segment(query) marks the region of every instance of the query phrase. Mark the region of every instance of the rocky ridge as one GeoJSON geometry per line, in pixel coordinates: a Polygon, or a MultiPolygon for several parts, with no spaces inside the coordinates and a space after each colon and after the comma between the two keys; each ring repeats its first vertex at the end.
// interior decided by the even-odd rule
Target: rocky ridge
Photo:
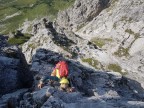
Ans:
{"type": "Polygon", "coordinates": [[[122,69],[121,73],[122,72],[126,72],[128,77],[132,78],[142,83],[143,81],[143,63],[144,51],[143,44],[144,28],[143,26],[144,22],[144,18],[143,14],[144,10],[144,3],[142,0],[138,1],[134,0],[129,1],[115,0],[111,0],[110,2],[110,6],[104,10],[96,17],[94,17],[92,21],[88,22],[88,24],[87,24],[77,31],[76,30],[76,34],[83,38],[94,42],[101,47],[102,50],[105,50],[105,54],[109,59],[104,60],[103,62],[103,57],[95,57],[98,61],[105,65],[109,66],[109,64],[115,64],[119,65],[122,69]],[[100,43],[95,40],[101,41],[101,45],[100,43]]]}
{"type": "Polygon", "coordinates": [[[29,68],[26,61],[24,56],[20,49],[18,47],[14,46],[9,46],[6,41],[5,38],[6,37],[0,36],[1,40],[0,43],[4,46],[1,46],[0,53],[0,83],[1,81],[0,86],[0,94],[4,94],[15,91],[15,90],[25,87],[31,87],[33,81],[33,77],[31,72],[30,74],[29,68]],[[4,43],[5,41],[5,45],[4,43]]]}
{"type": "MultiPolygon", "coordinates": [[[[132,78],[140,82],[143,82],[143,22],[143,1],[138,2],[134,0],[130,1],[130,2],[118,0],[119,1],[113,0],[106,0],[97,1],[99,0],[87,1],[87,2],[76,0],[73,6],[66,10],[59,13],[57,18],[55,22],[50,22],[48,18],[42,18],[41,20],[32,22],[29,24],[33,26],[31,33],[35,36],[30,39],[30,41],[24,44],[22,48],[28,62],[30,62],[33,56],[38,48],[43,48],[62,53],[67,56],[77,58],[81,63],[85,62],[95,68],[99,70],[110,71],[117,71],[130,78],[132,78]],[[90,18],[92,20],[87,20],[90,18]],[[133,15],[138,14],[135,16],[133,15]]],[[[28,24],[31,22],[26,22],[22,28],[24,32],[27,32],[28,24]]]]}
{"type": "Polygon", "coordinates": [[[129,1],[117,0],[90,0],[86,1],[82,0],[76,0],[75,4],[70,8],[64,11],[59,13],[56,21],[52,22],[46,17],[39,20],[35,20],[32,22],[26,21],[21,29],[24,34],[28,32],[34,35],[31,39],[22,46],[22,50],[25,55],[25,57],[30,66],[30,71],[34,76],[34,82],[33,86],[29,91],[28,89],[20,90],[10,94],[4,95],[0,98],[0,105],[5,108],[10,105],[11,106],[21,108],[45,108],[49,107],[56,108],[54,107],[63,108],[69,107],[72,108],[86,108],[88,107],[93,108],[97,107],[102,108],[116,108],[120,107],[133,108],[137,108],[144,107],[143,98],[144,100],[143,79],[143,46],[142,48],[143,40],[143,9],[144,3],[142,0],[138,1],[134,0],[129,1]],[[47,75],[49,75],[58,61],[64,59],[68,62],[70,74],[69,77],[71,80],[71,84],[76,88],[76,92],[70,93],[63,92],[58,90],[58,86],[53,87],[48,84],[40,90],[36,86],[38,82],[37,77],[41,77],[47,75]],[[29,26],[33,26],[31,31],[28,30],[29,26]],[[111,71],[118,71],[121,73],[115,72],[111,71]],[[18,94],[16,96],[13,94],[18,94]],[[15,101],[10,101],[13,99],[15,101]],[[125,76],[121,76],[125,74],[125,76]]]}
{"type": "MultiPolygon", "coordinates": [[[[37,87],[34,87],[32,91],[28,91],[27,89],[19,90],[15,92],[10,94],[4,95],[1,98],[1,105],[12,105],[13,107],[24,108],[48,108],[50,107],[55,108],[53,107],[64,108],[68,107],[77,108],[86,108],[88,107],[93,108],[97,107],[104,108],[106,107],[111,108],[123,107],[130,108],[135,108],[144,107],[143,99],[144,93],[143,88],[142,88],[140,83],[131,79],[124,77],[120,74],[115,72],[108,72],[96,71],[90,68],[84,66],[78,62],[73,60],[63,58],[63,56],[62,55],[52,51],[44,49],[38,49],[32,59],[32,63],[31,70],[35,75],[36,76],[40,76],[41,77],[50,74],[56,62],[57,62],[64,59],[68,62],[69,68],[69,77],[71,80],[71,85],[75,87],[76,88],[76,92],[70,93],[59,91],[58,86],[50,86],[49,84],[45,85],[42,89],[37,89],[37,87]],[[13,99],[15,101],[10,101],[13,99]],[[17,102],[17,104],[13,103],[17,102]],[[18,95],[13,95],[16,94],[18,95]]],[[[35,76],[35,83],[34,86],[38,82],[35,76]]]]}

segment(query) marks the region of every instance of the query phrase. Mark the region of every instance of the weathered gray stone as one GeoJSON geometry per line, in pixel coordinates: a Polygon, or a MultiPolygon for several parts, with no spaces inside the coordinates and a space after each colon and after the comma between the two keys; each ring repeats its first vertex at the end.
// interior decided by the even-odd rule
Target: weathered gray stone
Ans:
{"type": "Polygon", "coordinates": [[[95,17],[104,9],[108,6],[109,2],[109,0],[87,0],[89,1],[81,0],[76,0],[75,4],[70,8],[65,11],[59,12],[57,19],[57,24],[66,29],[71,29],[75,31],[76,30],[80,28],[86,24],[86,22],[90,21],[95,17]]]}
{"type": "Polygon", "coordinates": [[[32,103],[35,107],[52,108],[54,107],[59,108],[66,108],[70,107],[75,108],[86,108],[88,107],[93,108],[97,107],[102,108],[115,108],[120,107],[133,108],[137,108],[144,107],[143,102],[144,92],[143,88],[144,88],[143,80],[144,74],[144,63],[143,56],[144,58],[143,44],[144,26],[143,28],[144,18],[144,4],[143,0],[130,0],[132,1],[124,0],[76,0],[75,4],[70,8],[64,11],[59,12],[57,20],[53,22],[51,22],[46,18],[44,23],[43,19],[36,21],[32,22],[34,26],[31,32],[34,36],[27,42],[22,46],[23,51],[28,62],[32,63],[31,69],[36,75],[41,76],[50,75],[55,65],[59,60],[64,59],[61,53],[69,58],[75,58],[75,60],[67,59],[69,67],[69,77],[71,81],[71,85],[74,86],[77,92],[73,93],[68,93],[57,90],[51,88],[47,90],[44,88],[38,91],[34,95],[34,99],[41,102],[45,104],[38,104],[32,103]],[[46,92],[49,97],[48,100],[44,99],[46,92]],[[118,71],[121,73],[113,72],[110,71],[118,71]],[[96,71],[96,69],[103,70],[101,71],[96,71]],[[122,76],[121,74],[126,75],[127,77],[122,76]],[[108,72],[104,72],[104,70],[108,70],[108,72]],[[38,95],[42,95],[39,98],[38,95]],[[88,63],[84,63],[84,61],[88,63]]]}
{"type": "Polygon", "coordinates": [[[2,50],[2,55],[0,55],[0,94],[3,94],[15,91],[15,90],[25,87],[31,87],[33,81],[33,77],[31,72],[30,72],[26,61],[24,56],[19,48],[15,46],[11,46],[9,47],[3,47],[2,50]]]}
{"type": "Polygon", "coordinates": [[[19,90],[15,92],[4,95],[0,98],[0,108],[6,108],[13,107],[11,108],[15,107],[14,108],[18,106],[19,104],[19,102],[22,98],[23,94],[27,92],[29,90],[27,89],[22,89],[20,90],[19,90]]]}
{"type": "Polygon", "coordinates": [[[31,94],[33,94],[32,98],[33,96],[33,101],[38,104],[42,105],[49,97],[50,96],[51,96],[50,92],[51,93],[48,88],[50,87],[48,86],[46,86],[41,89],[37,91],[35,91],[31,94]],[[47,91],[47,89],[48,89],[48,90],[47,91]],[[48,95],[48,93],[49,93],[49,94],[48,95]]]}

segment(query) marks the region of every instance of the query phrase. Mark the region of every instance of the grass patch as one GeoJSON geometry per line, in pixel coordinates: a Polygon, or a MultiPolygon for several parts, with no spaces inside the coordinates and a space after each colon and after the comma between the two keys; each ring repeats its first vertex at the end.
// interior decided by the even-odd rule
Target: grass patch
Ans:
{"type": "Polygon", "coordinates": [[[124,31],[130,34],[135,36],[135,39],[138,39],[140,35],[139,33],[136,33],[130,29],[127,29],[124,31]]]}
{"type": "Polygon", "coordinates": [[[26,6],[34,4],[38,1],[36,0],[17,0],[16,3],[17,5],[22,6],[26,6]]]}
{"type": "Polygon", "coordinates": [[[8,40],[8,43],[11,45],[17,45],[15,44],[20,45],[21,45],[29,40],[31,36],[30,34],[25,34],[24,36],[20,36],[11,38],[8,40]]]}
{"type": "MultiPolygon", "coordinates": [[[[24,22],[24,18],[23,15],[19,15],[14,17],[13,17],[2,22],[3,25],[6,25],[4,26],[4,30],[3,34],[8,34],[9,32],[13,32],[18,28],[19,28],[22,23],[24,22]]],[[[1,29],[3,29],[2,27],[1,29]]]]}
{"type": "Polygon", "coordinates": [[[127,71],[123,72],[122,73],[122,68],[117,64],[109,64],[107,67],[109,71],[118,72],[122,75],[127,75],[129,73],[127,71]]]}
{"type": "Polygon", "coordinates": [[[114,54],[120,57],[124,56],[127,57],[129,56],[129,50],[134,42],[135,42],[135,40],[139,38],[140,34],[138,33],[136,33],[130,29],[126,29],[125,32],[129,33],[129,34],[134,36],[134,38],[135,38],[127,48],[123,48],[121,45],[119,48],[115,53],[114,51],[114,54]]]}
{"type": "Polygon", "coordinates": [[[32,43],[33,44],[29,44],[28,47],[34,49],[38,46],[36,44],[32,43]]]}
{"type": "Polygon", "coordinates": [[[82,61],[87,63],[97,69],[99,64],[99,61],[97,60],[95,60],[91,58],[84,59],[83,57],[82,61]]]}
{"type": "Polygon", "coordinates": [[[120,57],[125,56],[125,57],[129,56],[129,48],[118,47],[120,48],[115,52],[113,53],[116,55],[120,57]]]}
{"type": "Polygon", "coordinates": [[[2,26],[0,26],[0,32],[3,34],[9,34],[9,32],[13,32],[14,31],[21,26],[23,22],[27,19],[30,20],[34,20],[36,18],[41,18],[45,16],[50,16],[51,20],[55,19],[57,14],[60,10],[63,10],[67,8],[73,4],[75,0],[3,0],[1,1],[0,2],[0,25],[4,25],[2,26]],[[21,12],[21,14],[5,20],[4,21],[1,19],[5,19],[5,17],[13,14],[19,12],[21,12]]]}
{"type": "Polygon", "coordinates": [[[133,35],[136,34],[130,29],[126,29],[125,32],[126,32],[133,35]]]}
{"type": "Polygon", "coordinates": [[[132,22],[133,19],[130,17],[123,16],[120,21],[132,22]]]}
{"type": "Polygon", "coordinates": [[[97,46],[101,48],[107,43],[114,41],[110,38],[100,39],[102,38],[94,38],[90,41],[92,42],[97,46]]]}
{"type": "Polygon", "coordinates": [[[86,24],[83,23],[83,24],[78,25],[77,30],[78,31],[86,25],[86,24]]]}
{"type": "Polygon", "coordinates": [[[38,19],[42,17],[43,16],[47,16],[48,14],[48,8],[47,4],[43,3],[44,4],[41,4],[33,8],[28,11],[25,11],[24,15],[23,16],[29,20],[34,20],[32,19],[38,18],[38,19]]]}
{"type": "Polygon", "coordinates": [[[9,8],[0,9],[0,18],[1,20],[5,18],[6,16],[11,15],[17,12],[18,12],[18,10],[12,7],[7,7],[9,8]]]}
{"type": "Polygon", "coordinates": [[[121,45],[119,48],[115,53],[114,51],[114,54],[120,57],[124,56],[127,57],[130,55],[129,52],[129,50],[134,42],[135,42],[135,40],[139,38],[140,34],[138,33],[136,33],[130,29],[126,29],[125,32],[129,33],[129,34],[134,36],[134,38],[135,38],[127,48],[123,48],[121,45]]]}
{"type": "Polygon", "coordinates": [[[73,4],[75,0],[54,0],[54,2],[55,6],[54,4],[55,9],[59,10],[63,10],[69,7],[73,4]]]}
{"type": "Polygon", "coordinates": [[[115,30],[117,26],[116,21],[113,25],[113,27],[115,30]]]}
{"type": "Polygon", "coordinates": [[[122,68],[117,64],[109,64],[108,66],[108,70],[111,70],[115,72],[120,72],[121,73],[122,72],[122,68]]]}

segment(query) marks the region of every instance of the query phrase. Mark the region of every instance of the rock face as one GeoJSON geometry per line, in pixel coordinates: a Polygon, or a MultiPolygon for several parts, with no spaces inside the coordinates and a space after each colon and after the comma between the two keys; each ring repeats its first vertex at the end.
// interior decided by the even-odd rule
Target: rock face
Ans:
{"type": "MultiPolygon", "coordinates": [[[[38,89],[30,94],[29,92],[25,94],[23,100],[21,100],[21,102],[20,106],[26,107],[43,108],[56,108],[54,107],[61,108],[68,108],[66,107],[75,108],[85,108],[89,107],[91,108],[95,108],[95,105],[101,108],[106,108],[104,107],[113,108],[121,107],[132,108],[130,107],[135,108],[144,107],[144,103],[143,101],[144,95],[144,91],[140,83],[131,79],[124,77],[120,74],[115,72],[104,72],[96,71],[90,68],[84,66],[78,62],[71,60],[65,59],[67,62],[69,67],[69,76],[71,83],[72,86],[76,88],[76,92],[70,93],[60,91],[57,87],[57,86],[53,87],[48,84],[44,87],[42,89],[38,89]]],[[[31,70],[35,72],[35,75],[40,75],[42,76],[49,75],[53,68],[55,63],[56,63],[60,60],[64,59],[60,54],[44,49],[38,49],[32,60],[32,65],[31,70]]]]}
{"type": "MultiPolygon", "coordinates": [[[[32,84],[33,79],[32,74],[29,70],[27,63],[24,56],[18,47],[14,46],[8,46],[4,45],[6,46],[2,46],[0,50],[1,50],[0,53],[0,94],[3,94],[11,92],[24,87],[30,87],[32,84]]],[[[4,37],[0,37],[1,39],[4,37]]]]}
{"type": "Polygon", "coordinates": [[[94,17],[93,16],[93,20],[89,22],[75,33],[78,35],[84,38],[94,42],[105,52],[105,55],[97,57],[97,55],[96,54],[94,58],[96,58],[101,64],[109,66],[109,64],[116,64],[120,66],[123,70],[124,71],[128,73],[127,76],[136,80],[142,83],[142,85],[144,75],[143,66],[144,49],[143,46],[144,28],[143,23],[144,25],[144,13],[143,15],[144,9],[144,1],[142,0],[138,1],[134,0],[129,1],[117,0],[111,0],[110,2],[110,6],[102,11],[98,16],[94,17]],[[108,58],[104,60],[103,61],[104,56],[108,58]],[[99,42],[97,42],[98,39],[99,42]],[[136,76],[135,78],[133,77],[136,76]]]}
{"type": "Polygon", "coordinates": [[[109,6],[109,0],[86,0],[88,1],[82,0],[76,0],[76,1],[72,8],[70,8],[65,11],[59,12],[57,20],[58,25],[59,25],[64,28],[66,29],[70,29],[70,30],[74,31],[80,28],[85,25],[86,25],[87,22],[91,21],[94,17],[98,16],[99,13],[104,9],[109,6]]]}
{"type": "MultiPolygon", "coordinates": [[[[34,85],[35,87],[34,92],[28,92],[24,94],[18,107],[38,108],[42,107],[43,108],[68,108],[66,107],[75,108],[85,108],[89,107],[92,108],[98,107],[103,108],[115,108],[119,107],[134,108],[144,107],[144,85],[143,80],[144,74],[143,69],[144,71],[144,50],[143,46],[144,26],[144,0],[138,0],[140,1],[134,0],[129,1],[127,0],[80,0],[76,0],[75,4],[70,8],[64,11],[59,13],[56,21],[51,22],[48,18],[43,18],[39,21],[27,22],[24,26],[22,32],[29,32],[34,35],[31,39],[22,46],[22,50],[26,58],[27,62],[29,62],[31,66],[30,69],[35,75],[35,80],[34,85]],[[40,77],[47,75],[50,75],[56,63],[61,60],[66,60],[68,64],[69,68],[69,76],[72,87],[73,85],[76,89],[76,92],[72,93],[68,93],[60,91],[57,86],[53,87],[48,84],[40,90],[35,88],[38,83],[37,76],[40,77]],[[29,26],[28,25],[30,22],[32,26],[32,30],[28,31],[29,26]]],[[[1,51],[2,52],[1,64],[7,63],[13,67],[19,65],[19,56],[14,56],[14,58],[5,52],[1,51]],[[10,59],[5,62],[5,58],[10,59]]],[[[15,79],[18,77],[13,77],[12,81],[14,86],[17,83],[15,79]]],[[[11,75],[15,76],[18,72],[13,69],[11,75]]],[[[4,74],[3,76],[7,76],[6,72],[4,74]]]]}
{"type": "Polygon", "coordinates": [[[82,38],[81,38],[73,33],[72,31],[68,31],[62,30],[61,29],[55,22],[51,22],[47,19],[46,18],[42,18],[39,22],[38,24],[37,22],[33,28],[33,34],[34,36],[27,42],[22,46],[22,50],[25,55],[27,61],[30,63],[32,59],[32,57],[36,52],[37,49],[42,48],[46,49],[60,53],[61,53],[65,56],[69,57],[70,58],[76,58],[79,54],[83,55],[87,54],[85,55],[93,54],[90,52],[98,51],[96,45],[95,45],[88,41],[82,38]]]}
{"type": "MultiPolygon", "coordinates": [[[[144,2],[141,0],[137,2],[136,0],[127,1],[119,0],[90,0],[86,1],[82,0],[76,0],[75,4],[70,8],[62,12],[59,12],[57,19],[53,22],[51,22],[46,18],[42,18],[41,20],[32,22],[32,31],[30,32],[34,35],[28,42],[23,45],[22,49],[27,61],[30,63],[32,59],[32,56],[36,53],[36,49],[43,48],[53,51],[64,54],[65,56],[72,57],[76,59],[81,62],[85,62],[86,65],[90,65],[96,69],[104,71],[117,71],[130,78],[136,79],[137,81],[142,82],[144,81],[143,66],[143,59],[144,55],[143,46],[143,40],[144,30],[143,24],[144,22],[143,17],[144,2]]],[[[27,31],[28,26],[23,29],[23,33],[27,31]]]]}
{"type": "Polygon", "coordinates": [[[144,88],[143,82],[144,80],[143,67],[143,59],[144,55],[143,46],[143,36],[144,32],[143,25],[144,21],[143,18],[144,4],[142,0],[138,2],[135,0],[130,1],[114,0],[100,0],[102,1],[94,0],[90,0],[86,1],[80,0],[76,0],[75,4],[70,8],[58,14],[57,20],[52,23],[46,18],[41,19],[43,20],[33,22],[33,28],[31,33],[34,35],[28,42],[24,44],[22,48],[28,62],[31,62],[32,56],[36,53],[36,49],[43,48],[53,51],[64,54],[66,56],[74,56],[74,58],[81,62],[84,62],[99,70],[112,71],[117,71],[125,75],[130,78],[134,79],[140,82],[144,88]]]}
{"type": "Polygon", "coordinates": [[[25,89],[21,89],[17,91],[15,91],[15,92],[4,95],[0,98],[0,108],[17,108],[15,107],[19,106],[20,101],[25,93],[29,90],[25,89]]]}

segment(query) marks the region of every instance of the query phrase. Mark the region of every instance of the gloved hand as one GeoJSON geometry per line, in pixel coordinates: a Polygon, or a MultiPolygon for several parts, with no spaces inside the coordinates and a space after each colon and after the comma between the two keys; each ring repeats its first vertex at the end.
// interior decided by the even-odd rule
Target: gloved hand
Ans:
{"type": "Polygon", "coordinates": [[[69,89],[68,87],[67,92],[75,92],[76,91],[74,87],[70,88],[69,89]]]}
{"type": "Polygon", "coordinates": [[[44,85],[41,81],[38,85],[38,88],[41,89],[44,85]]]}

